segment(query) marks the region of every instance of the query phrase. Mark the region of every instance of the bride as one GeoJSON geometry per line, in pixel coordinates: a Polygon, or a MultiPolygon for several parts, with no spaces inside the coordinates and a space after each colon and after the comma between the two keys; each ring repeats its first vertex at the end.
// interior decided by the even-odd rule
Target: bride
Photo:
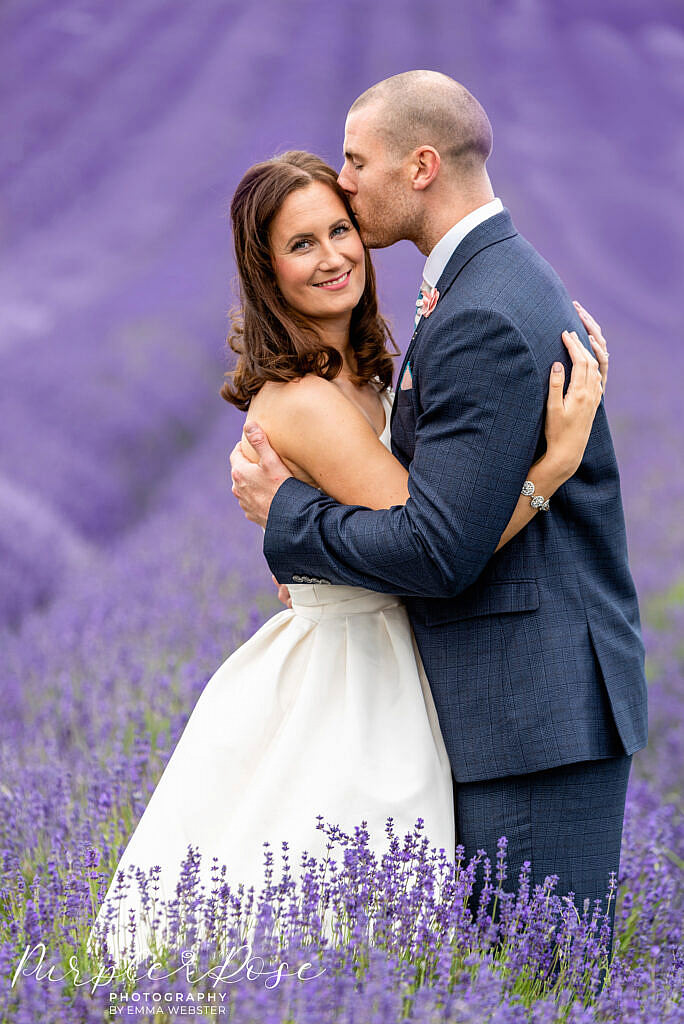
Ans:
{"type": "MultiPolygon", "coordinates": [[[[274,848],[287,839],[293,866],[303,853],[324,856],[326,836],[316,825],[318,814],[348,832],[365,820],[373,849],[384,849],[386,819],[391,816],[400,837],[422,817],[429,842],[452,858],[455,844],[452,775],[426,676],[401,599],[361,588],[327,585],[327,580],[304,578],[290,588],[290,606],[272,617],[219,667],[205,687],[158,784],[122,856],[92,931],[116,957],[130,952],[129,914],[138,928],[132,957],[143,958],[150,948],[149,924],[133,882],[113,921],[105,912],[109,901],[122,894],[119,873],[155,867],[161,899],[172,899],[189,843],[201,852],[200,873],[209,893],[212,858],[225,865],[233,892],[239,883],[261,890],[264,840],[274,848]]],[[[387,324],[377,311],[374,269],[335,171],[314,155],[296,150],[251,167],[238,185],[231,208],[242,308],[229,339],[239,358],[220,394],[260,423],[292,474],[348,504],[384,509],[408,500],[407,473],[390,452],[392,341],[387,324]],[[325,446],[309,427],[311,412],[322,407],[339,434],[351,439],[358,458],[340,474],[329,473],[325,446]]],[[[548,449],[528,472],[538,492],[548,497],[570,477],[582,457],[602,391],[599,374],[586,374],[586,352],[575,335],[563,336],[574,365],[568,390],[563,398],[563,371],[551,374],[545,429],[548,449]]],[[[522,496],[498,545],[506,544],[536,513],[522,496]]],[[[601,338],[595,347],[604,382],[607,362],[601,338]]],[[[257,457],[243,434],[242,450],[250,459],[257,457]]]]}

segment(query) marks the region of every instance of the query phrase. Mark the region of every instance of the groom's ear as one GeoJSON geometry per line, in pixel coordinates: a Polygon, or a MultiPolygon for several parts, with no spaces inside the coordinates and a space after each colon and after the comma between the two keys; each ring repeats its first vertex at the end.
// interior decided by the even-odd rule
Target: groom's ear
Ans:
{"type": "Polygon", "coordinates": [[[413,188],[420,191],[425,190],[436,178],[439,172],[441,160],[438,151],[430,146],[423,146],[415,149],[412,155],[411,178],[413,188]]]}

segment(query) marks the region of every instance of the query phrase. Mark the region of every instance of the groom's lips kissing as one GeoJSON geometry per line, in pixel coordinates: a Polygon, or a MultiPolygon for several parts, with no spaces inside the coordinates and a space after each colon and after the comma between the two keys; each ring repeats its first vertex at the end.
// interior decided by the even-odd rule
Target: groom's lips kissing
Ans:
{"type": "Polygon", "coordinates": [[[349,280],[353,268],[350,269],[334,278],[332,278],[322,282],[314,283],[314,287],[322,288],[325,290],[339,290],[345,287],[349,280]]]}

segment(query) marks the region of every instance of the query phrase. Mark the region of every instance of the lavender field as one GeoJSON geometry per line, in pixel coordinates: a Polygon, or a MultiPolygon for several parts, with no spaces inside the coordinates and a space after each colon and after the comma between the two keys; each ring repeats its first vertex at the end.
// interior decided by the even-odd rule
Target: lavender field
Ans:
{"type": "MultiPolygon", "coordinates": [[[[208,993],[223,991],[224,1020],[256,1024],[396,1021],[531,1024],[684,1021],[684,821],[684,448],[681,423],[682,325],[684,97],[684,11],[679,0],[465,0],[349,0],[343,5],[297,0],[206,0],[192,5],[169,1],[6,0],[0,9],[0,91],[5,129],[0,147],[0,771],[0,1019],[19,1023],[102,1021],[147,1010],[171,1020],[170,992],[188,1012],[220,1012],[208,993]],[[419,66],[442,70],[466,84],[485,105],[495,130],[489,176],[516,223],[602,325],[612,355],[607,407],[619,458],[632,566],[641,600],[650,687],[650,746],[636,755],[628,799],[611,972],[598,993],[607,937],[601,918],[577,920],[552,891],[531,894],[501,847],[491,853],[491,901],[471,920],[463,909],[473,865],[439,888],[447,868],[416,833],[393,841],[382,864],[371,857],[362,830],[348,840],[330,830],[339,873],[323,880],[320,865],[294,866],[255,908],[265,949],[276,925],[289,963],[312,962],[311,978],[241,978],[216,988],[182,974],[133,986],[83,983],[95,973],[85,954],[88,930],[127,840],[207,679],[232,650],[278,609],[256,526],[245,521],[229,490],[228,455],[240,431],[240,415],[220,399],[228,309],[235,300],[227,205],[243,170],[255,160],[292,147],[309,149],[339,165],[346,108],[362,90],[382,77],[419,66]],[[316,949],[316,917],[325,903],[343,908],[347,924],[341,948],[316,949]],[[45,971],[15,974],[25,948],[45,944],[45,971]]],[[[408,341],[423,257],[404,243],[375,255],[382,303],[402,348],[408,341]]],[[[188,861],[186,905],[219,936],[241,927],[249,908],[222,884],[198,902],[188,861]]]]}

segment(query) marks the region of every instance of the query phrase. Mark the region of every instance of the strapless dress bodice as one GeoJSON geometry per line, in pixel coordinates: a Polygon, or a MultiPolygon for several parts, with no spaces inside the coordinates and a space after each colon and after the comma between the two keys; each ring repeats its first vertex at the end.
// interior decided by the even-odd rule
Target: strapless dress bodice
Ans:
{"type": "Polygon", "coordinates": [[[292,608],[298,615],[317,620],[325,618],[374,613],[398,606],[401,602],[398,597],[354,586],[327,584],[290,584],[288,588],[292,599],[292,608]]]}

